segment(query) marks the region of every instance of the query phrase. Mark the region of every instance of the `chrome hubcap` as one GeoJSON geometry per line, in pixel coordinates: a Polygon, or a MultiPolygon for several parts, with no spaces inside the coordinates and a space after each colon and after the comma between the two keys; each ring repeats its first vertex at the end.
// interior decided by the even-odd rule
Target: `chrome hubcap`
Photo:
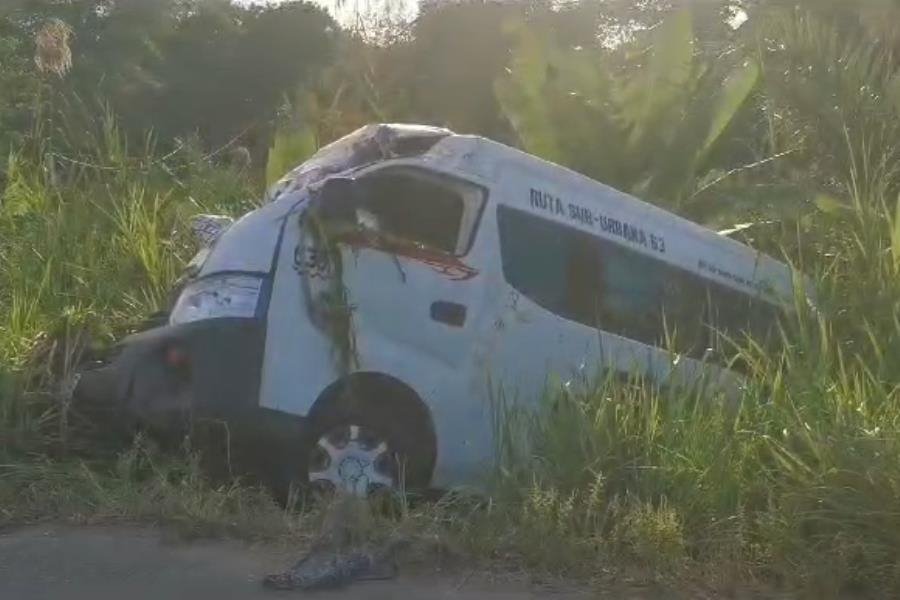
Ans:
{"type": "Polygon", "coordinates": [[[387,443],[357,425],[349,425],[332,430],[318,440],[310,458],[309,471],[309,480],[312,485],[365,497],[378,488],[393,488],[395,483],[394,478],[390,473],[390,456],[387,443]]]}

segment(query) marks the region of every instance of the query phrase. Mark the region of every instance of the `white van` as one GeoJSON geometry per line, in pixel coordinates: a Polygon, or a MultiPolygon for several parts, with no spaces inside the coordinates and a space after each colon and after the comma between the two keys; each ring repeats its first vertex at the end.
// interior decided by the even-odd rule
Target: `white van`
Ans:
{"type": "Polygon", "coordinates": [[[280,449],[267,459],[286,477],[365,493],[378,486],[450,488],[478,484],[494,462],[491,396],[499,388],[525,405],[538,403],[548,377],[589,379],[603,372],[644,375],[660,383],[704,373],[733,384],[739,377],[714,365],[713,328],[728,334],[767,331],[794,296],[790,268],[741,244],[569,170],[489,140],[423,126],[373,125],[359,130],[325,148],[274,186],[265,205],[240,219],[219,236],[174,305],[168,324],[126,339],[118,357],[105,371],[115,375],[117,398],[135,415],[182,412],[262,425],[259,444],[278,441],[280,449]]]}

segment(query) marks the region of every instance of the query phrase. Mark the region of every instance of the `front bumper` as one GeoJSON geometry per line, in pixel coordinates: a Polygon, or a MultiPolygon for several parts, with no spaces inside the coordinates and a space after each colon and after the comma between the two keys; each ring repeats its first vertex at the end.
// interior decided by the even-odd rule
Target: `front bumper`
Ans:
{"type": "Polygon", "coordinates": [[[255,319],[211,319],[178,325],[166,325],[130,336],[120,343],[114,358],[104,366],[84,372],[75,391],[76,400],[109,405],[130,418],[152,423],[187,417],[233,420],[257,411],[265,335],[264,323],[255,319]]]}
{"type": "Polygon", "coordinates": [[[112,414],[110,420],[117,428],[123,424],[129,432],[136,426],[161,435],[162,439],[180,443],[188,433],[191,437],[191,446],[204,448],[210,471],[221,475],[239,473],[271,486],[279,496],[284,496],[297,470],[296,461],[301,457],[307,426],[304,418],[259,407],[259,394],[265,339],[265,328],[262,320],[229,318],[207,320],[172,326],[166,325],[127,337],[118,347],[116,356],[104,366],[84,372],[75,391],[75,401],[98,408],[96,414],[112,414]]]}

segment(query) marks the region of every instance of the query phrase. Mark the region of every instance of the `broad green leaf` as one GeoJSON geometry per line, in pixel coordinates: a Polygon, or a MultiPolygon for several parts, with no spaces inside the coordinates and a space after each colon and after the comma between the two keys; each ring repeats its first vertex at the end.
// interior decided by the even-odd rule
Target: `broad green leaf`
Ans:
{"type": "Polygon", "coordinates": [[[681,113],[687,97],[686,93],[692,86],[694,42],[691,9],[683,9],[665,20],[652,35],[649,62],[623,85],[620,100],[623,116],[631,125],[632,129],[629,144],[632,148],[641,146],[645,140],[653,138],[657,127],[673,121],[681,113]]]}
{"type": "Polygon", "coordinates": [[[731,72],[723,83],[722,91],[715,104],[707,137],[696,159],[697,163],[701,162],[709,153],[725,131],[739,113],[742,107],[758,84],[760,77],[760,69],[756,61],[749,61],[731,72]]]}
{"type": "Polygon", "coordinates": [[[517,27],[518,38],[508,76],[495,82],[495,94],[503,111],[518,135],[526,150],[541,157],[558,162],[565,162],[558,142],[557,129],[551,119],[552,112],[547,105],[547,73],[550,67],[548,60],[552,45],[547,37],[530,28],[517,27]]]}

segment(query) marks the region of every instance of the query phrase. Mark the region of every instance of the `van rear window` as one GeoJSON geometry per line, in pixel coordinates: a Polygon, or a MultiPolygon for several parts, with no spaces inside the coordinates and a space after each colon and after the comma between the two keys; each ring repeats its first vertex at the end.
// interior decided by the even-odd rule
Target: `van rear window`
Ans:
{"type": "Polygon", "coordinates": [[[695,358],[702,358],[710,347],[715,349],[720,340],[717,332],[737,341],[748,335],[766,344],[772,336],[778,313],[775,306],[618,244],[501,204],[498,208],[498,221],[504,277],[511,286],[547,310],[561,317],[650,345],[666,347],[695,358]]]}

